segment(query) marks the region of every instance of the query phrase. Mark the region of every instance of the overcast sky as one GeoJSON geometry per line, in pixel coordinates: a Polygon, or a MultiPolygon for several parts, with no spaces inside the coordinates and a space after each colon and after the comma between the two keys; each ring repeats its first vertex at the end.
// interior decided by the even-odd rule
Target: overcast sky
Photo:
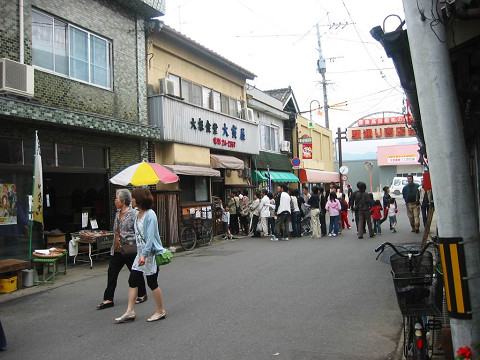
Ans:
{"type": "MultiPolygon", "coordinates": [[[[378,25],[383,26],[384,19],[389,15],[397,15],[404,20],[402,0],[303,0],[299,1],[275,0],[166,0],[166,14],[162,19],[168,25],[233,62],[256,74],[258,78],[248,82],[263,91],[291,86],[301,111],[308,111],[303,115],[308,118],[311,101],[317,100],[323,105],[321,77],[317,70],[317,61],[319,57],[316,24],[319,24],[322,52],[326,61],[328,102],[330,106],[345,102],[349,105],[329,110],[330,129],[335,132],[338,127],[345,128],[360,118],[373,113],[383,111],[393,111],[402,112],[404,96],[391,60],[386,55],[382,47],[368,34],[371,28],[378,25]]],[[[359,153],[376,151],[376,146],[392,143],[383,141],[363,141],[346,143],[343,151],[359,153]]],[[[385,21],[386,31],[392,31],[400,24],[398,17],[392,16],[385,21]]],[[[324,126],[322,118],[316,118],[317,122],[324,126]]],[[[405,142],[413,143],[415,139],[411,138],[405,142]]],[[[312,108],[318,107],[314,101],[312,108]]]]}

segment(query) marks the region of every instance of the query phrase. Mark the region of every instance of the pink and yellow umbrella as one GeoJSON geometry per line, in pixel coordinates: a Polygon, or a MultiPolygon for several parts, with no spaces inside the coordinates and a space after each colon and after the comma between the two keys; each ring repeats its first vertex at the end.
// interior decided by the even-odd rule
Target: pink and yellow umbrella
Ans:
{"type": "Polygon", "coordinates": [[[121,185],[125,186],[129,184],[134,186],[151,185],[156,185],[159,181],[165,184],[175,183],[179,180],[177,175],[161,165],[144,161],[130,166],[121,171],[109,180],[110,182],[117,185],[121,185]]]}

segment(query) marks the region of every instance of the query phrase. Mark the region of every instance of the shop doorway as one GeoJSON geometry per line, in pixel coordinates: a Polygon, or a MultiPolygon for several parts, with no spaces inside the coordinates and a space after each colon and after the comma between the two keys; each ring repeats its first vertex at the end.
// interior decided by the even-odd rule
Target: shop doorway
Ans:
{"type": "Polygon", "coordinates": [[[69,233],[78,231],[82,229],[81,216],[82,212],[88,213],[89,218],[93,218],[97,220],[99,229],[109,230],[110,224],[109,218],[110,206],[108,192],[108,179],[106,174],[78,173],[44,173],[44,226],[45,230],[49,230],[58,229],[63,232],[69,233]]]}

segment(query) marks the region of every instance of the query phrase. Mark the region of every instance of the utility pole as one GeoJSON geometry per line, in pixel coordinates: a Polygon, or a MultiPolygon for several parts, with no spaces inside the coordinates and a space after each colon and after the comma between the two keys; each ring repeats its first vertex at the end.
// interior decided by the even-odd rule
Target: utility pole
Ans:
{"type": "MultiPolygon", "coordinates": [[[[338,153],[338,159],[339,169],[343,166],[342,160],[342,139],[347,140],[346,134],[346,130],[342,132],[340,127],[338,127],[337,133],[338,153]]],[[[343,183],[342,174],[340,174],[340,188],[343,194],[343,183]]]]}
{"type": "Polygon", "coordinates": [[[464,206],[476,198],[473,189],[467,149],[464,138],[462,119],[458,102],[447,43],[438,39],[446,39],[445,29],[443,25],[437,26],[432,30],[430,20],[425,21],[423,14],[433,12],[431,0],[403,0],[409,42],[421,114],[422,124],[428,156],[437,219],[439,242],[457,240],[459,246],[463,247],[465,258],[460,265],[466,267],[466,276],[457,280],[468,284],[468,292],[463,296],[469,298],[472,310],[464,318],[450,316],[450,320],[454,350],[480,342],[480,265],[478,257],[479,241],[478,213],[475,206],[464,206]]]}
{"type": "Polygon", "coordinates": [[[321,74],[322,78],[323,91],[324,103],[325,122],[325,126],[328,130],[329,128],[328,103],[327,92],[327,84],[325,75],[326,73],[326,67],[325,58],[323,57],[321,45],[321,38],[319,29],[319,25],[317,22],[316,26],[318,42],[319,61],[318,59],[317,64],[318,72],[321,74]]]}

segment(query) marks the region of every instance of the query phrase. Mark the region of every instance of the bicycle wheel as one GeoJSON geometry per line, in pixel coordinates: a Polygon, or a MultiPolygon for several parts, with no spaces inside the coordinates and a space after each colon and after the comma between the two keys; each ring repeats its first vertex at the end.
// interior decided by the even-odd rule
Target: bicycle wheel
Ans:
{"type": "Polygon", "coordinates": [[[213,238],[213,233],[212,228],[202,227],[202,231],[203,239],[204,244],[208,245],[212,242],[213,238]]]}
{"type": "Polygon", "coordinates": [[[180,238],[180,243],[182,247],[185,251],[188,251],[193,250],[196,244],[196,234],[192,227],[186,227],[182,230],[180,238]]]}

